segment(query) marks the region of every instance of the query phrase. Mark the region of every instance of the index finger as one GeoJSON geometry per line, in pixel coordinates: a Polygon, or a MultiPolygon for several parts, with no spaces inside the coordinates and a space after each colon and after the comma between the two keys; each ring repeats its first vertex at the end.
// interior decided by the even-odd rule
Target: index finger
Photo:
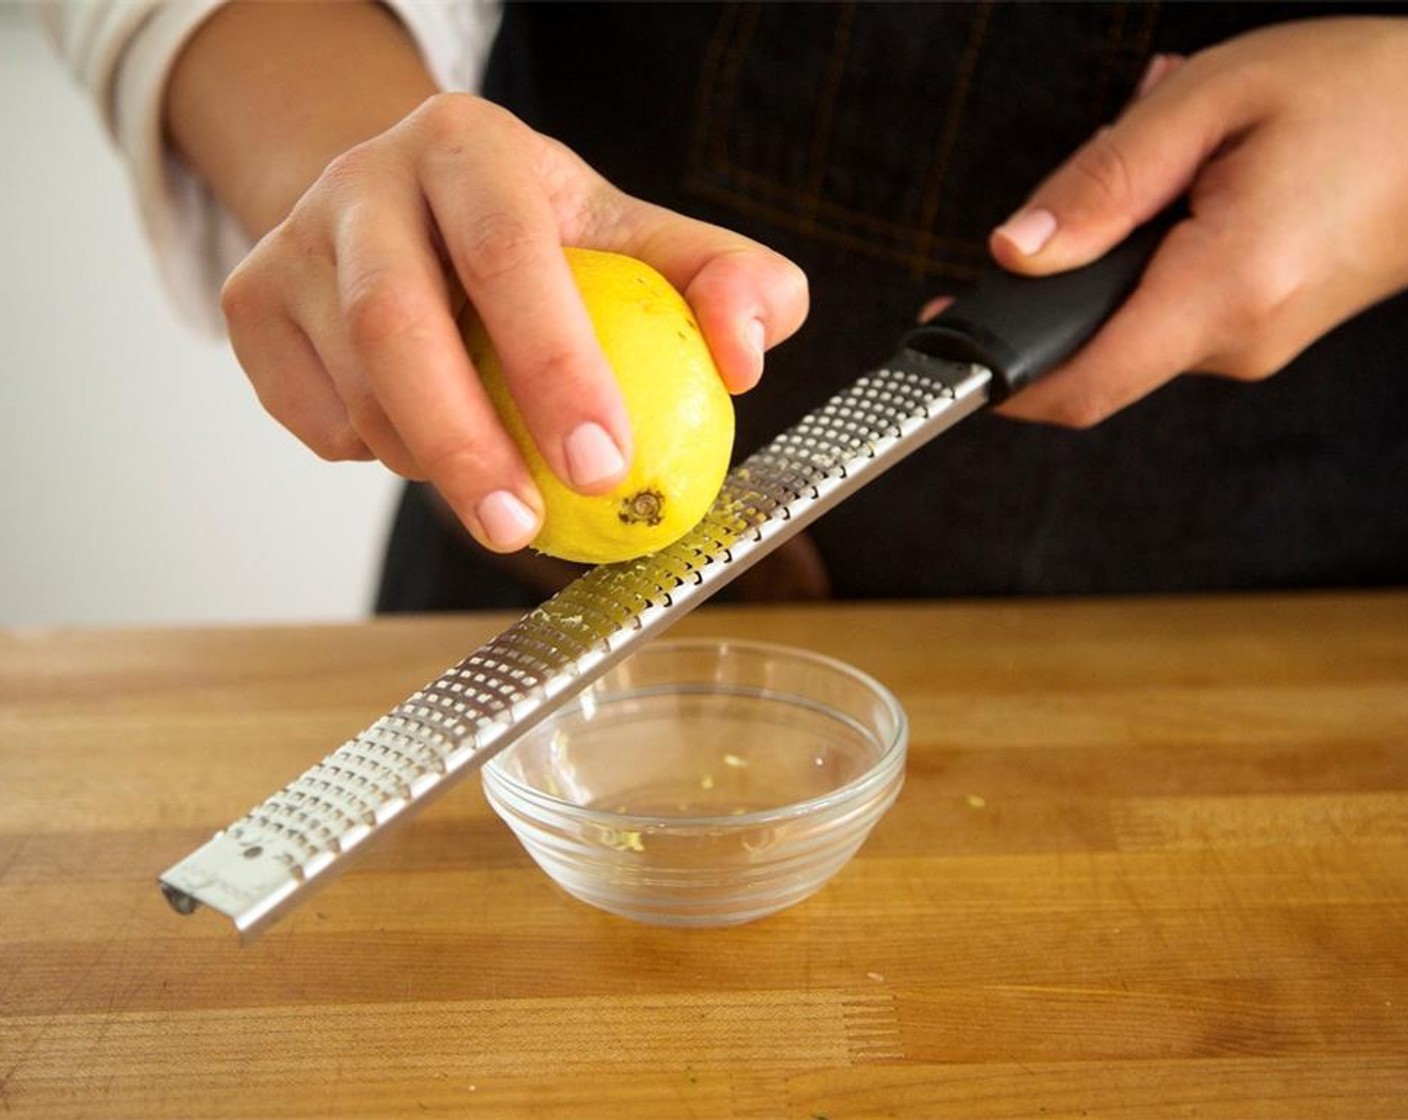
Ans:
{"type": "Polygon", "coordinates": [[[472,147],[429,145],[422,151],[422,187],[449,256],[469,300],[493,342],[508,387],[539,452],[552,472],[573,488],[586,493],[600,493],[619,483],[631,455],[631,433],[624,402],[562,250],[559,222],[543,182],[544,171],[530,158],[539,139],[515,118],[481,102],[473,107],[472,147]]]}
{"type": "Polygon", "coordinates": [[[389,419],[420,468],[475,537],[491,549],[509,551],[523,547],[537,534],[543,503],[517,449],[473,371],[450,308],[446,282],[433,249],[420,195],[407,183],[398,203],[350,211],[339,225],[336,236],[340,298],[353,353],[389,419]]]}

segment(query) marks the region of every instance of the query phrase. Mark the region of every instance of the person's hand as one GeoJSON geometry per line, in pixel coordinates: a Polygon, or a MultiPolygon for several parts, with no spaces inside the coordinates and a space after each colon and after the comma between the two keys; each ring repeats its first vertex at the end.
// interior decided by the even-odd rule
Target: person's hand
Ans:
{"type": "Polygon", "coordinates": [[[806,313],[806,281],[796,266],[752,241],[624,195],[571,152],[491,103],[467,94],[434,95],[394,127],[338,156],[229,278],[222,299],[234,348],[267,410],[318,454],[330,459],[377,458],[403,477],[430,480],[476,539],[501,552],[523,547],[537,532],[542,504],[526,467],[477,380],[455,324],[456,302],[467,297],[493,338],[512,392],[548,466],[584,494],[605,491],[620,480],[632,452],[624,406],[560,250],[563,244],[614,250],[641,258],[662,272],[690,302],[729,390],[747,390],[761,375],[764,349],[793,333],[806,313]]]}
{"type": "Polygon", "coordinates": [[[1022,208],[991,236],[991,251],[1004,267],[1036,276],[1091,262],[1175,199],[1187,193],[1191,215],[1169,232],[1132,296],[1085,346],[1059,369],[1000,406],[1006,415],[1080,427],[1094,424],[1186,370],[1251,381],[1273,374],[1331,328],[1408,285],[1408,19],[1346,17],[1275,26],[1229,41],[1185,60],[1155,59],[1142,91],[1116,123],[1098,134],[1041,185],[1022,208]]]}
{"type": "Polygon", "coordinates": [[[635,200],[615,189],[571,152],[490,103],[465,94],[438,94],[417,48],[399,21],[379,3],[227,3],[203,22],[182,51],[166,86],[164,125],[175,149],[259,243],[227,281],[222,301],[235,351],[267,409],[315,451],[330,459],[377,458],[407,478],[429,479],[474,537],[499,552],[517,550],[537,533],[542,504],[528,471],[475,376],[454,319],[467,298],[490,332],[512,393],[547,465],[570,485],[588,494],[609,489],[626,469],[632,443],[623,404],[560,250],[563,245],[613,250],[638,257],[660,270],[689,300],[728,387],[739,392],[758,379],[764,350],[796,330],[807,310],[806,278],[789,261],[745,238],[635,200]]]}

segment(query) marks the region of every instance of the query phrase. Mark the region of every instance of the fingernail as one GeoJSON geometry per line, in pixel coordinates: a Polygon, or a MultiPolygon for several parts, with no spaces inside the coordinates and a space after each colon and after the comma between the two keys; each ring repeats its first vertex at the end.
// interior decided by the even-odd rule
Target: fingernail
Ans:
{"type": "Polygon", "coordinates": [[[766,333],[764,325],[760,320],[754,319],[749,324],[747,328],[747,335],[748,341],[755,354],[759,365],[763,361],[766,348],[766,333]]]}
{"type": "Polygon", "coordinates": [[[594,422],[586,422],[574,429],[565,439],[564,448],[569,476],[572,483],[580,487],[590,486],[618,477],[625,469],[626,463],[622,453],[615,442],[602,426],[594,422]]]}
{"type": "Polygon", "coordinates": [[[924,304],[917,316],[917,323],[926,323],[938,316],[941,312],[954,302],[954,297],[945,295],[935,297],[924,304]]]}
{"type": "Polygon", "coordinates": [[[1056,216],[1045,208],[1020,211],[995,231],[1010,241],[1025,255],[1034,255],[1047,244],[1057,230],[1056,216]]]}
{"type": "Polygon", "coordinates": [[[1169,67],[1170,57],[1164,54],[1155,54],[1150,60],[1143,73],[1136,88],[1135,94],[1136,98],[1144,96],[1159,84],[1169,67]]]}
{"type": "Polygon", "coordinates": [[[514,494],[505,490],[490,492],[481,500],[476,509],[478,519],[490,542],[497,547],[511,548],[523,545],[538,531],[538,519],[533,510],[514,494]]]}
{"type": "Polygon", "coordinates": [[[752,356],[751,368],[747,371],[746,379],[739,384],[731,386],[731,390],[735,392],[743,391],[756,385],[761,378],[765,364],[766,334],[764,325],[759,319],[750,321],[745,330],[745,339],[752,356]]]}

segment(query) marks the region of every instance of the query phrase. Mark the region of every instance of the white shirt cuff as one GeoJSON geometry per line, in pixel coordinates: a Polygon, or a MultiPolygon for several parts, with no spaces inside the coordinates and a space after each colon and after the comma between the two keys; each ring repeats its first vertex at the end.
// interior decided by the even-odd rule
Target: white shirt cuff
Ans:
{"type": "MultiPolygon", "coordinates": [[[[159,5],[148,0],[97,0],[70,8],[62,18],[49,20],[50,32],[70,66],[94,96],[129,169],[139,215],[168,295],[186,319],[209,333],[222,334],[225,328],[218,295],[226,277],[253,245],[249,238],[181,159],[164,146],[163,97],[171,69],[190,36],[225,0],[173,0],[159,5]]],[[[477,90],[498,23],[498,5],[488,0],[387,0],[387,7],[404,22],[437,84],[444,89],[477,90]]]]}

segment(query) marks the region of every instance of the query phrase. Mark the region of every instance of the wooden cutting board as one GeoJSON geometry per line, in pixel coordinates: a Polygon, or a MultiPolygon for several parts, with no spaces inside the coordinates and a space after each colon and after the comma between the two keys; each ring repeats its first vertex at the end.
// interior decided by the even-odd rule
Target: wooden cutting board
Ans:
{"type": "Polygon", "coordinates": [[[0,636],[0,1117],[199,1117],[786,1118],[937,1117],[1264,1118],[1408,1118],[1408,594],[1382,593],[1083,602],[702,609],[676,630],[790,643],[843,657],[892,686],[913,719],[907,789],[858,857],[822,894],[780,915],[739,929],[681,932],[636,925],[575,903],[538,873],[468,780],[257,943],[245,949],[217,916],[177,917],[157,893],[155,875],[509,621],[505,616],[446,617],[327,627],[14,632],[0,636]]]}

